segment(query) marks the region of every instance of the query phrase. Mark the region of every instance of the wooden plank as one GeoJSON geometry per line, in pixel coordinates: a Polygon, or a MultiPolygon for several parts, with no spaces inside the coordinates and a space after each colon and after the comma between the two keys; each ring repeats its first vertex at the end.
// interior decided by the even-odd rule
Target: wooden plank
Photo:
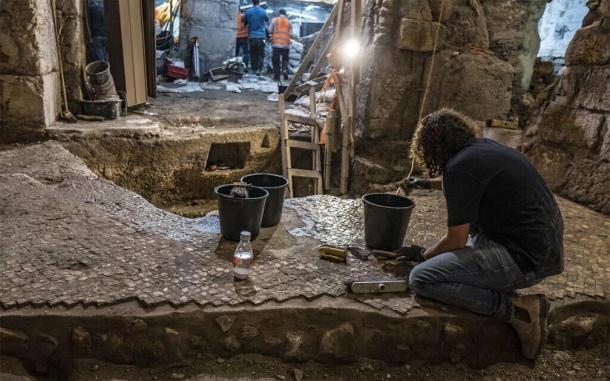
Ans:
{"type": "Polygon", "coordinates": [[[287,146],[290,148],[295,148],[309,150],[314,151],[318,148],[316,144],[311,142],[296,140],[287,140],[287,146]]]}
{"type": "Polygon", "coordinates": [[[143,0],[142,4],[143,24],[145,40],[146,73],[147,83],[147,95],[155,99],[157,95],[156,45],[155,28],[155,22],[154,15],[155,5],[153,0],[143,0]]]}
{"type": "Polygon", "coordinates": [[[519,125],[518,122],[497,119],[493,119],[488,121],[487,122],[487,127],[494,128],[495,128],[519,129],[519,125]]]}
{"type": "Polygon", "coordinates": [[[309,170],[292,168],[288,170],[291,175],[292,176],[309,178],[318,179],[322,180],[321,175],[319,172],[313,170],[309,170]]]}
{"type": "Polygon", "coordinates": [[[337,40],[337,41],[341,41],[341,37],[343,26],[344,11],[345,5],[345,0],[339,0],[336,6],[338,7],[337,21],[334,33],[337,40]]]}
{"type": "Polygon", "coordinates": [[[329,191],[331,183],[331,174],[332,166],[331,168],[332,158],[332,149],[334,142],[335,120],[336,114],[334,110],[330,110],[326,119],[325,124],[326,137],[324,160],[324,169],[323,173],[324,183],[324,189],[329,191]]]}
{"type": "Polygon", "coordinates": [[[305,116],[288,113],[284,112],[284,119],[290,122],[292,122],[313,126],[319,126],[319,122],[316,120],[309,117],[305,117],[305,116]]]}
{"type": "Polygon", "coordinates": [[[313,164],[312,168],[318,173],[320,174],[320,178],[316,180],[316,184],[315,185],[317,194],[323,194],[322,172],[321,155],[321,151],[319,143],[320,130],[317,128],[313,128],[312,135],[312,141],[316,144],[317,148],[313,153],[313,164]]]}
{"type": "MultiPolygon", "coordinates": [[[[279,99],[280,121],[280,131],[282,162],[282,170],[284,176],[288,176],[289,160],[290,162],[289,153],[289,149],[286,143],[289,138],[288,133],[288,128],[287,121],[285,118],[285,101],[284,94],[280,94],[279,99]]],[[[291,186],[290,182],[289,184],[290,188],[291,186]]]]}
{"type": "Polygon", "coordinates": [[[323,67],[328,61],[328,54],[333,46],[336,38],[334,32],[333,34],[324,48],[324,49],[319,60],[316,64],[312,70],[310,74],[310,78],[315,78],[316,75],[320,72],[323,67]]]}
{"type": "Polygon", "coordinates": [[[323,26],[320,31],[318,36],[308,51],[302,62],[300,67],[294,75],[290,83],[284,93],[286,96],[290,95],[296,86],[298,82],[301,78],[308,66],[315,56],[316,51],[320,45],[324,35],[333,21],[334,21],[337,15],[337,5],[335,5],[331,13],[323,26]]]}
{"type": "Polygon", "coordinates": [[[328,79],[328,75],[322,75],[313,80],[309,80],[303,84],[296,87],[294,91],[292,92],[299,94],[303,94],[309,91],[309,88],[314,87],[317,91],[321,90],[324,85],[325,81],[328,79]]]}
{"type": "Polygon", "coordinates": [[[310,102],[309,106],[310,118],[314,120],[316,120],[316,91],[314,87],[311,87],[309,91],[310,102]]]}
{"type": "MultiPolygon", "coordinates": [[[[343,130],[341,167],[340,190],[340,194],[346,194],[348,190],[349,170],[351,162],[352,140],[352,135],[354,130],[355,122],[356,93],[357,79],[357,75],[359,67],[359,60],[354,60],[351,64],[349,76],[347,104],[346,106],[348,114],[347,122],[343,130]]],[[[360,38],[362,1],[360,0],[351,0],[351,18],[350,23],[351,35],[355,38],[360,38]]]]}

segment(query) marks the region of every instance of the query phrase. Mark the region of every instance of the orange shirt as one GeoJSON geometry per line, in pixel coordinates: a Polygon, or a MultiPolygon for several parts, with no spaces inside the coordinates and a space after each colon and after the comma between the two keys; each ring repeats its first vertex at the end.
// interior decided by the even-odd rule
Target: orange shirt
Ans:
{"type": "Polygon", "coordinates": [[[237,22],[237,33],[236,38],[248,38],[248,26],[243,23],[243,17],[242,12],[238,13],[237,22]]]}

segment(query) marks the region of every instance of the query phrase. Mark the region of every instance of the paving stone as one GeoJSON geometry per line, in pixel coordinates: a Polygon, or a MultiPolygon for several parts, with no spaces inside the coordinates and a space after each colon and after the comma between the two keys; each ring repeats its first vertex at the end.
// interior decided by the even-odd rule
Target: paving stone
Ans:
{"type": "MultiPolygon", "coordinates": [[[[364,242],[361,200],[344,200],[328,196],[315,196],[287,201],[282,222],[277,228],[263,229],[260,236],[253,244],[256,259],[248,282],[234,283],[232,276],[231,254],[235,244],[220,239],[218,234],[209,232],[209,227],[218,221],[183,218],[156,208],[138,195],[96,177],[80,161],[54,142],[0,152],[0,241],[2,264],[0,268],[0,304],[5,308],[26,305],[110,305],[133,299],[152,306],[170,303],[175,306],[193,302],[203,306],[236,306],[242,304],[261,304],[272,300],[283,302],[296,298],[316,299],[322,296],[342,298],[377,309],[387,309],[404,315],[418,306],[411,293],[396,295],[354,296],[345,293],[345,279],[388,279],[400,275],[400,268],[373,258],[365,262],[349,255],[346,265],[318,259],[316,248],[319,244],[362,246],[364,242]],[[50,173],[62,181],[47,181],[50,173]]],[[[559,199],[565,222],[565,273],[551,277],[525,292],[542,292],[553,299],[584,297],[610,298],[610,218],[566,200],[559,199]]],[[[446,214],[441,192],[414,194],[416,203],[406,241],[424,246],[432,245],[444,233],[446,214]]]]}

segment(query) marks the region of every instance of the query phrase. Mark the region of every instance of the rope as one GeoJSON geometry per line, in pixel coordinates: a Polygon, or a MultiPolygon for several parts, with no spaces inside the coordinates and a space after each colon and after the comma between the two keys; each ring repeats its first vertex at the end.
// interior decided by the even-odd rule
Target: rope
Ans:
{"type": "Polygon", "coordinates": [[[441,4],[437,25],[434,42],[432,54],[430,67],[427,78],[426,82],[426,86],[423,95],[419,113],[418,122],[422,119],[424,110],[426,105],[427,98],[430,88],[430,84],[434,66],[435,62],[436,54],[438,46],[438,42],[441,28],[441,23],[443,16],[444,9],[446,1],[447,0],[443,0],[441,4]]]}
{"type": "MultiPolygon", "coordinates": [[[[426,84],[422,98],[417,123],[421,121],[425,107],[426,107],[427,97],[430,90],[430,84],[431,80],[436,57],[436,53],[438,48],[438,42],[440,34],[441,26],[446,0],[442,0],[440,9],[439,14],[435,36],[432,53],[431,59],[430,68],[427,75],[426,84]]],[[[413,157],[409,173],[406,178],[410,178],[414,170],[415,163],[415,159],[413,157]]],[[[395,194],[398,194],[400,190],[399,186],[395,194]]]]}

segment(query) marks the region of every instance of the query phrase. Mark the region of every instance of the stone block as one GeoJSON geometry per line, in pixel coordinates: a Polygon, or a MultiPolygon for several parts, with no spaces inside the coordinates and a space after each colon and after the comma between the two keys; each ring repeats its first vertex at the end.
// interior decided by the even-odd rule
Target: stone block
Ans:
{"type": "Polygon", "coordinates": [[[571,158],[570,154],[562,150],[542,144],[539,144],[531,150],[527,152],[527,155],[543,177],[548,185],[553,189],[557,189],[564,185],[565,181],[565,175],[566,169],[570,162],[571,158]]]}
{"type": "Polygon", "coordinates": [[[606,214],[610,213],[610,192],[607,191],[610,189],[610,164],[599,160],[583,159],[579,159],[572,162],[565,174],[566,181],[565,187],[556,190],[561,194],[575,201],[586,205],[594,209],[606,214]]]}
{"type": "Polygon", "coordinates": [[[486,16],[479,0],[453,0],[451,10],[447,17],[448,17],[444,24],[447,28],[446,41],[449,46],[463,46],[473,44],[483,48],[489,48],[490,44],[486,16]]]}
{"type": "Polygon", "coordinates": [[[513,75],[514,71],[512,65],[492,55],[478,52],[470,52],[461,53],[449,50],[439,52],[432,76],[426,112],[430,112],[443,107],[450,107],[466,114],[476,120],[483,121],[491,119],[506,119],[511,105],[513,75]]]}
{"type": "Polygon", "coordinates": [[[444,3],[444,7],[442,11],[443,13],[441,22],[443,22],[448,20],[453,10],[453,0],[428,0],[431,10],[433,20],[438,21],[440,16],[441,8],[443,1],[444,3]]]}
{"type": "Polygon", "coordinates": [[[599,6],[598,11],[604,18],[610,19],[610,0],[602,0],[599,6]]]}
{"type": "Polygon", "coordinates": [[[598,143],[599,137],[599,131],[605,119],[603,115],[594,113],[584,110],[577,110],[563,107],[562,105],[555,103],[551,103],[545,111],[538,127],[539,135],[544,140],[564,146],[583,147],[593,148],[598,143]]]}
{"type": "Polygon", "coordinates": [[[433,21],[431,7],[428,0],[402,0],[400,7],[400,16],[401,18],[421,20],[422,21],[433,21]]]}
{"type": "Polygon", "coordinates": [[[576,102],[576,106],[596,111],[610,112],[610,67],[596,67],[588,71],[579,78],[583,81],[579,84],[580,90],[577,95],[576,102]]]}
{"type": "Polygon", "coordinates": [[[349,323],[345,323],[335,328],[324,333],[321,339],[319,355],[320,360],[327,361],[346,361],[353,360],[356,355],[355,351],[356,347],[356,341],[353,326],[349,323]]]}
{"type": "Polygon", "coordinates": [[[40,62],[38,54],[36,15],[37,10],[35,2],[31,1],[11,1],[9,2],[0,2],[0,74],[14,74],[35,75],[39,73],[39,68],[40,62]]]}
{"type": "MultiPolygon", "coordinates": [[[[397,44],[397,48],[408,50],[423,52],[429,52],[433,50],[436,33],[439,24],[435,22],[403,18],[401,21],[397,44]]],[[[439,41],[442,40],[442,28],[441,30],[441,36],[439,36],[439,41]]]]}
{"type": "Polygon", "coordinates": [[[43,85],[41,79],[37,77],[31,77],[8,75],[0,75],[0,114],[5,122],[18,124],[17,123],[31,122],[29,123],[44,125],[46,119],[44,113],[43,96],[43,85]]]}
{"type": "Polygon", "coordinates": [[[606,32],[598,23],[578,30],[570,43],[566,52],[566,65],[604,65],[610,63],[610,33],[606,32]]]}
{"type": "Polygon", "coordinates": [[[235,35],[237,23],[237,16],[238,8],[236,2],[225,0],[220,1],[204,0],[199,1],[191,1],[185,2],[183,12],[190,15],[187,21],[183,24],[181,34],[181,46],[186,54],[187,41],[192,36],[198,36],[203,42],[200,50],[204,66],[206,70],[213,67],[220,66],[224,60],[234,55],[235,47],[235,35]],[[213,36],[213,38],[205,38],[209,36],[213,36]]]}

